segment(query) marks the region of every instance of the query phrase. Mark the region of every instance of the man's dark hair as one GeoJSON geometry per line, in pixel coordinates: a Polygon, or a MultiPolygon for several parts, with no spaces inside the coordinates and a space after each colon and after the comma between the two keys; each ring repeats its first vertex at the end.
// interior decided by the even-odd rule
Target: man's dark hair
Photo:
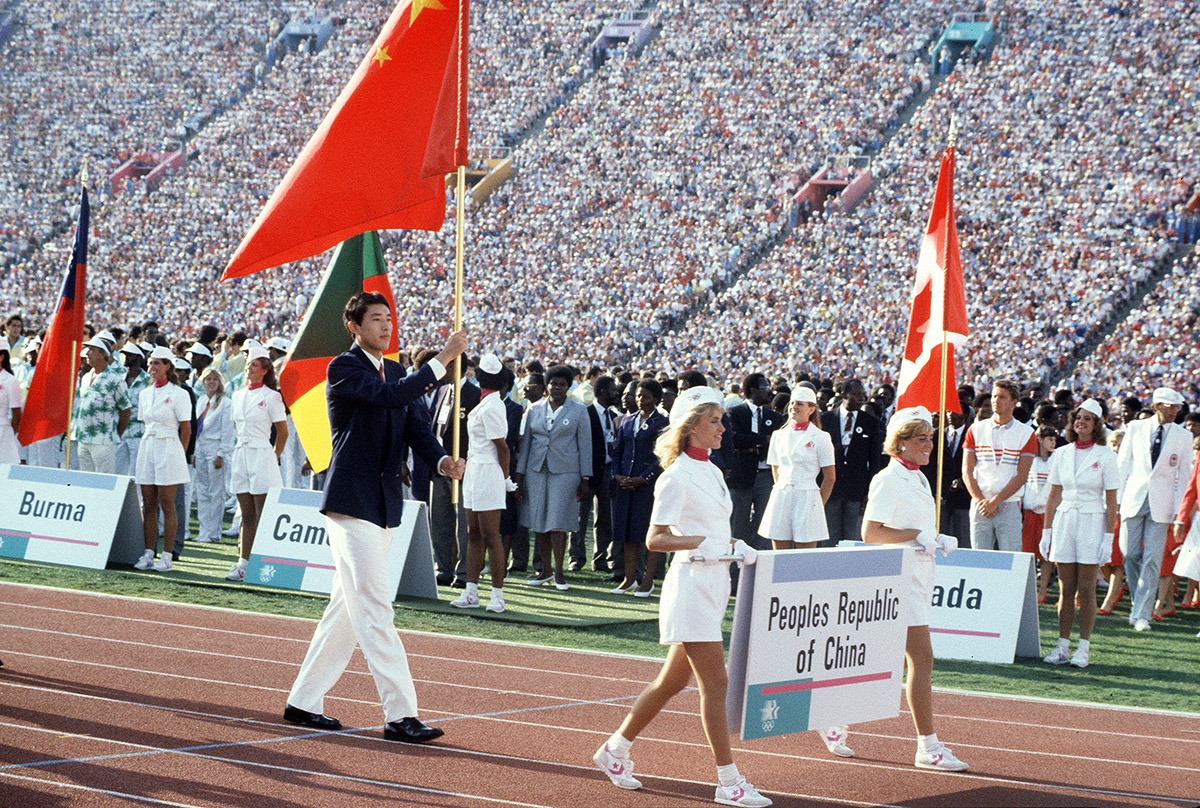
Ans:
{"type": "Polygon", "coordinates": [[[547,387],[552,380],[556,378],[564,378],[569,386],[573,382],[576,374],[574,368],[566,365],[555,365],[548,370],[545,374],[545,380],[547,387]]]}
{"type": "Polygon", "coordinates": [[[343,314],[343,322],[347,327],[352,322],[357,325],[361,325],[368,308],[373,305],[381,305],[388,306],[387,298],[379,292],[363,292],[355,293],[347,302],[343,314]]]}
{"type": "Polygon", "coordinates": [[[643,388],[650,392],[654,397],[656,401],[661,403],[663,396],[663,387],[656,379],[642,379],[637,384],[637,388],[643,388]]]}
{"type": "Polygon", "coordinates": [[[761,373],[750,373],[743,379],[742,386],[743,393],[753,388],[769,388],[769,383],[767,377],[761,373]]]}
{"type": "Polygon", "coordinates": [[[229,338],[230,342],[235,346],[242,347],[248,338],[247,332],[239,330],[232,333],[229,338]]]}
{"type": "Polygon", "coordinates": [[[538,374],[544,374],[545,370],[545,366],[538,360],[534,359],[527,362],[525,366],[527,372],[531,374],[537,373],[538,374]]]}
{"type": "Polygon", "coordinates": [[[677,382],[686,383],[689,388],[706,387],[708,383],[706,378],[702,372],[693,369],[684,371],[679,374],[677,378],[677,382]]]}
{"type": "Polygon", "coordinates": [[[600,375],[592,382],[594,391],[598,396],[601,391],[610,387],[615,389],[617,386],[616,380],[607,375],[600,375]]]}
{"type": "Polygon", "coordinates": [[[865,387],[861,379],[855,378],[851,378],[842,382],[837,391],[843,396],[847,395],[851,389],[855,386],[863,387],[865,393],[865,387]]]}
{"type": "Polygon", "coordinates": [[[211,348],[219,336],[219,330],[216,325],[209,323],[203,325],[199,331],[197,341],[211,348]]]}

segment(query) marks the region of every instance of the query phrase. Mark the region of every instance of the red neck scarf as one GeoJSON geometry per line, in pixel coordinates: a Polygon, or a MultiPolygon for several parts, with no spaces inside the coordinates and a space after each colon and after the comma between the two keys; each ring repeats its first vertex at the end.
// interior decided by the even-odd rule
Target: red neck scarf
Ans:
{"type": "Polygon", "coordinates": [[[701,462],[708,462],[710,458],[710,450],[705,448],[701,448],[688,445],[685,450],[688,457],[701,462]]]}
{"type": "Polygon", "coordinates": [[[255,390],[260,388],[264,386],[264,383],[261,382],[257,383],[248,383],[248,390],[255,390]]]}
{"type": "Polygon", "coordinates": [[[919,470],[919,465],[903,458],[895,455],[895,460],[899,462],[903,467],[911,471],[919,470]]]}
{"type": "Polygon", "coordinates": [[[1094,441],[1083,442],[1078,440],[1074,443],[1077,450],[1085,450],[1090,448],[1095,445],[1094,441]]]}
{"type": "Polygon", "coordinates": [[[794,431],[803,431],[807,429],[812,421],[807,421],[803,423],[793,423],[792,427],[794,431]]]}
{"type": "Polygon", "coordinates": [[[490,395],[499,391],[496,390],[486,389],[481,389],[481,401],[486,398],[490,395]]]}
{"type": "Polygon", "coordinates": [[[169,379],[165,378],[159,379],[155,379],[154,384],[156,388],[160,388],[164,386],[168,383],[169,379]]]}

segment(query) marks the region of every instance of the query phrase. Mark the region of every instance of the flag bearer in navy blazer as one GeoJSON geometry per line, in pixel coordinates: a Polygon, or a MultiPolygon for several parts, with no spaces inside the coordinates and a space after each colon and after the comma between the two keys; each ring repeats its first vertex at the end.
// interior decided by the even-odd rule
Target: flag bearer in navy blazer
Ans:
{"type": "Polygon", "coordinates": [[[399,363],[383,358],[393,327],[388,300],[378,293],[360,292],[349,298],[343,320],[355,343],[349,350],[333,359],[328,368],[326,393],[333,445],[320,511],[326,516],[327,537],[335,565],[330,602],[317,627],[309,649],[288,698],[284,719],[319,729],[340,729],[341,722],[324,714],[324,696],[340,678],[358,642],[378,688],[386,720],[384,737],[391,740],[420,744],[442,736],[443,730],[424,725],[417,717],[417,701],[404,647],[394,627],[393,592],[389,590],[386,569],[392,528],[400,524],[403,500],[401,475],[409,448],[444,476],[461,479],[466,461],[449,458],[432,433],[427,410],[420,399],[445,375],[447,366],[467,348],[464,332],[452,334],[443,351],[409,377],[399,363]]]}

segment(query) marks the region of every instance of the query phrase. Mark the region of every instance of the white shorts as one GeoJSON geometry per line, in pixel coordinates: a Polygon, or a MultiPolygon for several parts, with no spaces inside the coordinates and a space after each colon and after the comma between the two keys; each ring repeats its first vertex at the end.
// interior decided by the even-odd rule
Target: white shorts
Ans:
{"type": "Polygon", "coordinates": [[[829,538],[820,492],[817,488],[805,489],[795,486],[785,485],[775,487],[772,491],[761,522],[759,533],[764,538],[781,541],[804,542],[821,542],[829,538]]]}
{"type": "Polygon", "coordinates": [[[728,564],[704,565],[675,560],[670,565],[662,585],[659,620],[660,644],[673,644],[685,642],[723,642],[722,625],[730,596],[731,584],[728,564]]]}
{"type": "Polygon", "coordinates": [[[282,477],[278,462],[273,448],[267,447],[262,448],[236,447],[232,458],[229,489],[236,494],[264,495],[271,488],[282,487],[282,477]]]}
{"type": "Polygon", "coordinates": [[[143,438],[139,443],[135,474],[135,482],[139,485],[149,485],[164,486],[186,484],[190,478],[185,452],[178,436],[167,436],[160,438],[143,438]]]}
{"type": "Polygon", "coordinates": [[[498,463],[493,461],[476,462],[468,459],[462,483],[462,502],[465,509],[477,512],[502,511],[506,509],[506,491],[503,473],[498,463]]]}
{"type": "Polygon", "coordinates": [[[918,551],[915,558],[913,569],[910,594],[909,626],[926,626],[930,624],[932,604],[932,597],[936,573],[936,564],[933,556],[918,551]]]}
{"type": "Polygon", "coordinates": [[[1049,560],[1056,563],[1070,563],[1103,565],[1111,561],[1112,545],[1111,533],[1105,529],[1106,513],[1084,513],[1071,509],[1056,514],[1052,530],[1052,539],[1049,560]]]}

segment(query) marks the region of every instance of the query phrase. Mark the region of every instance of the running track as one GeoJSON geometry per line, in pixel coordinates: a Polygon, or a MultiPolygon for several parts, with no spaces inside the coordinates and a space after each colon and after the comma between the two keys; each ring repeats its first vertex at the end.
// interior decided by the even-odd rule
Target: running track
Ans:
{"type": "MultiPolygon", "coordinates": [[[[387,804],[434,806],[627,806],[645,808],[712,805],[714,770],[699,724],[697,693],[681,694],[633,747],[640,792],[619,791],[591,766],[590,754],[619,723],[634,697],[659,668],[658,661],[405,632],[404,637],[422,703],[422,718],[447,730],[444,740],[419,747],[383,742],[377,694],[358,652],[325,708],[353,729],[324,734],[281,722],[281,708],[312,631],[312,621],[19,585],[0,587],[0,794],[0,805],[178,805],[363,806],[387,804]]],[[[930,772],[911,767],[914,742],[908,714],[852,730],[853,761],[831,757],[813,733],[733,745],[740,769],[779,805],[1195,806],[1200,793],[1200,715],[1138,712],[940,691],[935,698],[939,734],[973,769],[965,774],[930,772]]]]}

